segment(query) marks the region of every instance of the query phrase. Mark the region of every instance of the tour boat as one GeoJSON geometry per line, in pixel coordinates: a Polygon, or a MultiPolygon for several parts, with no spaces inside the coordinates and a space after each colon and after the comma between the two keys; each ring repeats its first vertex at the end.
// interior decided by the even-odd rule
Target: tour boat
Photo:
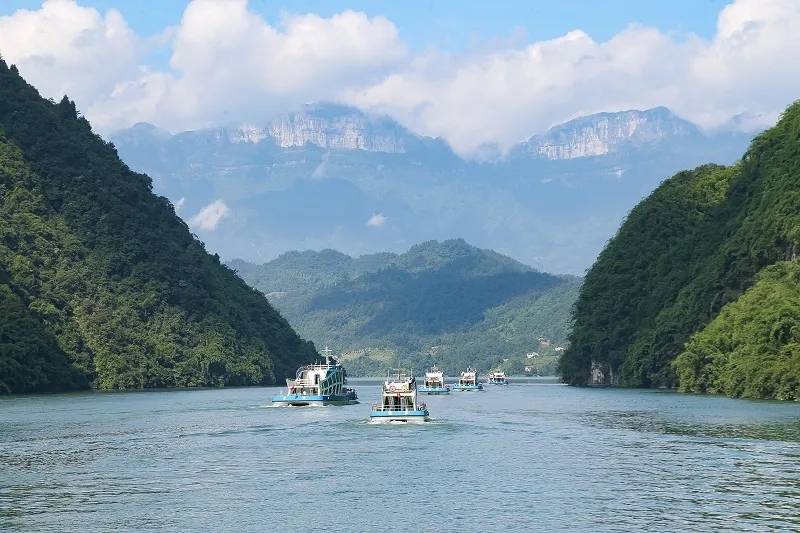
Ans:
{"type": "Polygon", "coordinates": [[[347,387],[346,371],[336,358],[331,356],[331,350],[326,346],[322,352],[325,356],[325,364],[311,364],[298,368],[295,379],[287,379],[287,394],[272,397],[273,402],[280,405],[299,406],[349,405],[359,403],[356,392],[352,389],[347,387]]]}
{"type": "Polygon", "coordinates": [[[452,390],[459,391],[478,391],[483,390],[483,386],[477,380],[477,371],[469,366],[466,371],[462,372],[457,383],[456,383],[451,386],[452,390]]]}
{"type": "Polygon", "coordinates": [[[450,388],[445,385],[443,372],[435,365],[426,372],[423,386],[419,387],[418,390],[421,393],[430,395],[449,394],[450,388]]]}
{"type": "Polygon", "coordinates": [[[373,404],[369,422],[380,423],[421,423],[429,420],[429,412],[424,403],[418,403],[416,381],[412,374],[402,369],[397,369],[388,371],[387,378],[381,386],[381,399],[379,403],[373,404]]]}
{"type": "Polygon", "coordinates": [[[489,373],[487,383],[495,385],[508,385],[509,383],[507,378],[504,372],[497,370],[489,373]]]}

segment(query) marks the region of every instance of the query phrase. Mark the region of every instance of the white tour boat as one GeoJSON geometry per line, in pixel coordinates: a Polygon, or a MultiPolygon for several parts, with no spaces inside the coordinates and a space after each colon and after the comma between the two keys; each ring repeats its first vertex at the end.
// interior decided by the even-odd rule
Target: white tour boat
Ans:
{"type": "Polygon", "coordinates": [[[424,403],[418,403],[416,382],[411,372],[407,372],[401,368],[388,371],[387,377],[381,386],[381,398],[379,403],[373,404],[369,421],[377,423],[383,422],[394,423],[421,423],[429,420],[429,413],[424,403]]]}
{"type": "Polygon", "coordinates": [[[444,382],[444,375],[442,370],[435,365],[433,365],[425,374],[424,384],[417,390],[421,393],[430,395],[449,394],[450,389],[444,382]]]}
{"type": "Polygon", "coordinates": [[[483,390],[483,386],[478,382],[477,373],[475,369],[468,367],[461,375],[457,383],[453,384],[451,388],[456,391],[478,391],[483,390]]]}
{"type": "Polygon", "coordinates": [[[347,387],[346,371],[336,358],[331,356],[331,350],[326,346],[322,352],[325,356],[325,364],[311,364],[300,367],[297,371],[295,379],[287,379],[287,394],[272,397],[272,401],[277,404],[293,406],[324,405],[343,405],[358,404],[357,393],[352,389],[347,387]]]}
{"type": "Polygon", "coordinates": [[[487,383],[494,385],[508,385],[509,383],[507,378],[504,372],[499,370],[489,372],[487,383]]]}

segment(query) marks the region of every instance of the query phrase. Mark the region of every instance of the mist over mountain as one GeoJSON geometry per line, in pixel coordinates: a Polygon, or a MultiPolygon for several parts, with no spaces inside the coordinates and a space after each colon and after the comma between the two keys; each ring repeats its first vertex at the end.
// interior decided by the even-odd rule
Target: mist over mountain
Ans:
{"type": "Polygon", "coordinates": [[[202,240],[224,257],[264,262],[288,250],[334,248],[352,256],[388,250],[399,252],[421,241],[462,237],[478,246],[492,249],[547,271],[582,274],[617,228],[629,209],[677,170],[708,162],[731,163],[750,141],[748,133],[721,131],[707,133],[663,108],[604,113],[577,118],[534,136],[488,162],[461,158],[442,140],[416,135],[390,118],[335,104],[319,103],[276,117],[264,125],[206,129],[173,134],[148,124],[139,124],[110,136],[124,160],[134,169],[152,175],[155,191],[168,197],[202,240]]]}

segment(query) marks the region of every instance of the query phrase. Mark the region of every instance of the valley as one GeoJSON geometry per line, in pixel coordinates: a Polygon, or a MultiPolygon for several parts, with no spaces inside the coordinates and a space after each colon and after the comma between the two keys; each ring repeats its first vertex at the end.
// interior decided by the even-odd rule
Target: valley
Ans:
{"type": "Polygon", "coordinates": [[[541,273],[508,257],[471,246],[462,240],[422,242],[401,255],[388,253],[352,257],[332,250],[287,253],[268,263],[257,265],[238,260],[228,263],[247,283],[263,292],[272,304],[297,328],[299,333],[319,346],[327,345],[344,354],[343,359],[351,375],[380,375],[393,366],[413,367],[419,371],[436,363],[452,376],[471,365],[480,369],[501,368],[511,374],[552,375],[559,350],[567,338],[571,311],[580,285],[580,278],[541,273]]]}

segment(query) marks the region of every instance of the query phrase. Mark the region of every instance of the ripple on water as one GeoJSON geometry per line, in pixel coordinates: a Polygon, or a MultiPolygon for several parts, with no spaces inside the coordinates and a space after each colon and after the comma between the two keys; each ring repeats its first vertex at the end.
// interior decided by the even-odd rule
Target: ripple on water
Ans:
{"type": "MultiPolygon", "coordinates": [[[[259,530],[273,523],[288,531],[328,528],[333,531],[383,531],[389,522],[423,530],[495,530],[499,509],[512,529],[617,531],[624,530],[800,530],[800,405],[635,391],[591,390],[536,384],[517,384],[484,394],[426,398],[433,420],[421,425],[368,424],[369,404],[317,409],[273,408],[266,402],[275,389],[242,389],[194,392],[31,397],[24,401],[0,401],[0,466],[0,530],[207,530],[259,530]],[[330,509],[319,502],[335,504],[335,523],[331,523],[330,509]]],[[[358,390],[365,399],[375,392],[373,386],[358,390]]]]}

